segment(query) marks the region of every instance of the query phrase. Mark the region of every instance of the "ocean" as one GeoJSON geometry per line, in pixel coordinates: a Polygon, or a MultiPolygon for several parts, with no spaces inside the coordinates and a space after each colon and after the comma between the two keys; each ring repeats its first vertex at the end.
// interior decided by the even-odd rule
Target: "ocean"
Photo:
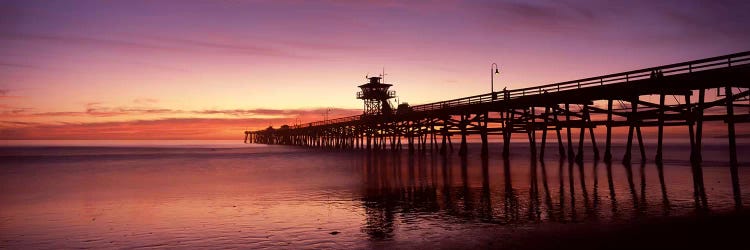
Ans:
{"type": "MultiPolygon", "coordinates": [[[[653,164],[654,144],[647,144],[648,162],[640,165],[636,146],[632,165],[620,164],[624,146],[616,143],[612,165],[593,158],[593,153],[587,151],[582,165],[558,158],[556,143],[551,143],[543,162],[532,158],[525,143],[513,143],[510,158],[503,160],[500,146],[491,143],[489,159],[480,158],[478,144],[470,144],[468,157],[459,157],[455,151],[446,157],[435,152],[415,153],[383,151],[377,152],[328,150],[272,145],[244,144],[240,141],[3,141],[0,148],[0,248],[25,249],[96,248],[275,248],[293,249],[314,248],[441,248],[449,245],[469,248],[487,241],[511,242],[538,231],[563,225],[620,225],[658,218],[720,214],[735,210],[727,149],[723,141],[705,142],[701,168],[704,193],[698,192],[689,158],[689,144],[675,143],[665,145],[664,165],[653,164]]],[[[750,143],[739,143],[740,162],[739,175],[742,206],[750,205],[750,172],[746,167],[750,161],[750,143]]]]}

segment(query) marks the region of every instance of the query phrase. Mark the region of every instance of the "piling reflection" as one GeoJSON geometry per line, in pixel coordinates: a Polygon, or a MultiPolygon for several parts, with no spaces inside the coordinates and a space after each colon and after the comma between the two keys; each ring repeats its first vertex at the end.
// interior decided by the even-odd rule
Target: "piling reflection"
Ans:
{"type": "Polygon", "coordinates": [[[592,174],[593,178],[593,189],[592,193],[593,197],[593,207],[594,213],[598,211],[600,199],[599,194],[599,184],[598,167],[599,161],[594,161],[593,164],[592,174]]]}
{"type": "Polygon", "coordinates": [[[633,181],[632,165],[629,163],[623,163],[623,166],[625,170],[626,178],[630,195],[632,199],[632,204],[634,209],[639,212],[641,211],[640,207],[638,203],[639,202],[638,198],[638,194],[635,188],[634,179],[633,181]]]}
{"type": "Polygon", "coordinates": [[[691,167],[693,179],[694,195],[695,206],[700,212],[704,212],[708,207],[708,201],[706,193],[705,188],[703,173],[702,166],[700,162],[691,162],[691,167]]]}
{"type": "Polygon", "coordinates": [[[607,178],[608,183],[609,195],[611,202],[611,209],[613,217],[616,217],[618,214],[618,206],[614,184],[612,169],[612,162],[610,161],[605,161],[607,178]]]}
{"type": "Polygon", "coordinates": [[[567,167],[568,171],[568,178],[569,182],[568,186],[570,193],[569,192],[570,198],[570,207],[571,211],[570,212],[571,220],[577,220],[576,202],[574,172],[574,165],[573,161],[568,161],[567,167]]]}
{"type": "MultiPolygon", "coordinates": [[[[545,163],[544,161],[540,161],[541,180],[544,192],[544,199],[545,207],[547,211],[555,211],[554,207],[553,206],[553,202],[550,194],[549,183],[547,176],[547,172],[545,163]]],[[[560,216],[559,214],[555,213],[549,213],[549,219],[552,221],[556,221],[560,216]]]]}
{"type": "Polygon", "coordinates": [[[519,216],[519,205],[518,198],[515,191],[513,187],[511,175],[510,161],[506,157],[503,160],[503,191],[504,189],[503,198],[503,215],[506,223],[514,223],[518,222],[519,216]]]}
{"type": "Polygon", "coordinates": [[[363,198],[363,203],[365,211],[365,217],[366,221],[364,225],[363,231],[374,239],[385,239],[393,236],[393,226],[395,210],[397,206],[396,202],[400,201],[400,195],[403,190],[394,190],[388,184],[389,180],[393,177],[386,167],[388,165],[383,158],[371,154],[367,154],[365,168],[365,186],[363,198]]]}
{"type": "Polygon", "coordinates": [[[481,162],[482,166],[482,186],[479,205],[479,209],[478,214],[481,221],[485,222],[489,222],[493,221],[493,213],[491,193],[489,174],[489,161],[487,157],[483,157],[481,162]]]}
{"type": "Polygon", "coordinates": [[[670,204],[668,196],[666,184],[664,178],[664,167],[663,163],[659,162],[656,165],[658,173],[658,177],[661,191],[662,199],[663,211],[664,211],[663,215],[669,215],[670,208],[670,204]]]}
{"type": "Polygon", "coordinates": [[[530,161],[529,183],[531,184],[529,185],[528,218],[530,220],[539,220],[541,217],[541,213],[538,184],[537,175],[537,161],[532,157],[530,161]]]}
{"type": "Polygon", "coordinates": [[[641,162],[640,165],[639,171],[640,181],[640,198],[638,202],[641,212],[645,211],[648,206],[648,203],[646,197],[646,175],[645,162],[641,162]]]}
{"type": "MultiPolygon", "coordinates": [[[[364,153],[361,159],[363,180],[362,184],[361,203],[364,208],[366,218],[362,229],[371,239],[382,240],[394,237],[399,226],[439,221],[454,223],[458,222],[515,225],[545,221],[556,222],[574,222],[587,220],[618,221],[641,217],[648,217],[690,213],[707,209],[709,205],[702,177],[692,175],[697,167],[672,167],[661,164],[650,165],[645,163],[619,164],[605,161],[601,170],[599,161],[586,161],[576,162],[564,160],[542,161],[532,158],[522,161],[513,161],[507,158],[443,156],[438,154],[421,154],[411,155],[389,152],[364,153]],[[692,182],[695,203],[686,203],[685,192],[670,191],[669,172],[676,183],[692,182]]],[[[683,187],[676,186],[673,190],[687,190],[683,187]]]]}

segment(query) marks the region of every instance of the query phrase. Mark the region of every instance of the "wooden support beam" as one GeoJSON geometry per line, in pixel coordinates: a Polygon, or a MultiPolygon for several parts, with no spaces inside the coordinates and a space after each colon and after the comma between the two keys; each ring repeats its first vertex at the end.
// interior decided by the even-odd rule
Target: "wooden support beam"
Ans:
{"type": "MultiPolygon", "coordinates": [[[[700,197],[705,197],[705,192],[703,183],[702,166],[698,163],[691,161],[691,167],[693,176],[694,188],[694,192],[697,204],[700,200],[706,200],[700,197]]],[[[695,134],[693,125],[694,123],[694,112],[689,95],[685,95],[685,104],[686,110],[685,112],[689,114],[686,120],[688,128],[689,137],[690,141],[691,153],[695,151],[695,134]]]]}
{"type": "Polygon", "coordinates": [[[413,124],[411,124],[407,122],[407,135],[408,151],[410,155],[413,155],[415,150],[414,145],[414,131],[413,124]]]}
{"type": "Polygon", "coordinates": [[[480,129],[480,136],[482,145],[481,152],[481,156],[485,157],[489,155],[488,144],[488,136],[487,132],[488,122],[487,120],[489,115],[488,111],[476,116],[481,118],[477,119],[480,129]]]}
{"type": "Polygon", "coordinates": [[[691,152],[691,158],[690,158],[692,162],[698,163],[702,162],[702,141],[703,121],[705,89],[701,88],[699,91],[698,105],[696,107],[695,111],[696,117],[695,146],[695,150],[691,152]]]}
{"type": "Polygon", "coordinates": [[[467,119],[466,115],[461,115],[461,122],[459,123],[459,127],[461,131],[461,142],[459,151],[459,155],[463,156],[467,155],[467,141],[466,134],[467,136],[466,129],[466,125],[467,119]]]}
{"type": "Polygon", "coordinates": [[[442,140],[440,150],[440,154],[443,155],[447,154],[447,135],[444,133],[442,133],[442,140]]]}
{"type": "Polygon", "coordinates": [[[624,164],[630,164],[631,160],[631,155],[632,141],[635,124],[634,123],[636,122],[634,117],[633,117],[637,112],[637,101],[634,100],[639,98],[638,96],[634,96],[631,100],[631,115],[628,116],[629,128],[628,136],[626,146],[626,151],[622,161],[623,161],[624,164]]]}
{"type": "MultiPolygon", "coordinates": [[[[567,136],[568,152],[567,156],[570,161],[574,161],[573,160],[575,156],[573,149],[572,139],[571,128],[569,125],[568,127],[566,127],[567,136]]],[[[569,103],[565,103],[565,110],[566,122],[570,122],[571,120],[569,107],[569,103]]]]}
{"type": "MultiPolygon", "coordinates": [[[[655,160],[657,164],[661,164],[663,161],[663,143],[664,121],[664,109],[660,107],[659,112],[658,121],[657,144],[657,151],[656,155],[655,160]]],[[[661,107],[663,107],[665,102],[665,94],[661,93],[663,94],[660,94],[660,98],[659,102],[661,107]]]]}
{"type": "MultiPolygon", "coordinates": [[[[693,110],[691,104],[690,106],[691,101],[689,95],[685,95],[686,111],[689,114],[686,119],[688,130],[690,143],[691,157],[695,151],[696,142],[695,141],[695,134],[693,125],[694,121],[693,110]]],[[[695,162],[693,161],[691,160],[691,162],[695,162]]]]}
{"type": "Polygon", "coordinates": [[[730,170],[732,182],[733,192],[735,203],[737,209],[742,209],[741,193],[739,183],[738,168],[738,164],[736,148],[736,142],[734,114],[732,94],[732,88],[728,85],[725,89],[725,93],[728,100],[726,104],[727,116],[728,139],[729,141],[730,170]]]}
{"type": "MultiPolygon", "coordinates": [[[[583,125],[580,130],[579,138],[578,153],[576,156],[576,162],[581,163],[583,162],[584,139],[585,132],[585,128],[583,125]]],[[[585,113],[582,117],[582,122],[586,123],[586,118],[585,113]]],[[[586,110],[588,105],[584,105],[584,110],[586,110]]]]}
{"type": "Polygon", "coordinates": [[[506,115],[507,120],[506,120],[504,140],[503,156],[507,158],[509,155],[510,145],[512,133],[513,121],[515,114],[512,112],[507,112],[506,115]]]}
{"type": "MultiPolygon", "coordinates": [[[[559,125],[556,125],[556,127],[555,131],[557,136],[558,148],[559,156],[562,158],[566,157],[565,156],[565,148],[563,144],[563,142],[559,125]]],[[[552,109],[553,117],[553,118],[556,123],[559,121],[557,111],[558,107],[552,109]]]]}
{"type": "MultiPolygon", "coordinates": [[[[594,157],[595,161],[599,159],[599,152],[594,131],[595,126],[589,126],[589,130],[592,143],[593,153],[594,151],[594,157]]],[[[592,120],[589,111],[588,106],[584,109],[584,113],[588,124],[592,124],[592,120]]]]}
{"type": "Polygon", "coordinates": [[[448,139],[449,150],[452,152],[453,150],[453,144],[451,139],[452,135],[453,134],[449,135],[447,139],[448,139]]]}
{"type": "Polygon", "coordinates": [[[398,150],[402,150],[402,139],[401,135],[398,135],[397,138],[397,148],[398,150]]]}
{"type": "Polygon", "coordinates": [[[529,108],[530,114],[530,123],[527,127],[528,133],[528,137],[530,145],[530,151],[532,158],[536,158],[536,147],[535,126],[535,122],[536,118],[535,113],[535,107],[533,106],[529,108]]]}
{"type": "Polygon", "coordinates": [[[646,155],[644,145],[643,139],[641,131],[641,126],[639,125],[636,126],[636,131],[639,147],[639,151],[641,155],[641,163],[645,163],[646,159],[646,155]]]}
{"type": "MultiPolygon", "coordinates": [[[[430,152],[433,152],[437,147],[437,131],[435,130],[435,126],[434,122],[431,122],[430,127],[430,152]]],[[[423,146],[423,150],[427,151],[427,138],[423,138],[422,144],[424,144],[423,146]]]]}
{"type": "Polygon", "coordinates": [[[550,107],[546,106],[545,105],[545,110],[543,116],[543,126],[541,143],[539,156],[540,160],[543,160],[546,146],[546,140],[548,128],[549,113],[550,107]]]}

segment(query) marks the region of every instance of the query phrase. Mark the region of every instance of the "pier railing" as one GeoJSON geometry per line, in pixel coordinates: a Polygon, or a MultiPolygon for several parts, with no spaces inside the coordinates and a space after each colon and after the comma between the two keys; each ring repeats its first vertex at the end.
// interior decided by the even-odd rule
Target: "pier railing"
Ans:
{"type": "MultiPolygon", "coordinates": [[[[412,106],[411,109],[414,112],[426,112],[467,105],[482,104],[507,100],[527,96],[544,94],[591,87],[626,83],[651,78],[654,73],[658,72],[664,76],[692,73],[707,70],[732,67],[741,65],[750,64],[750,51],[709,58],[630,71],[588,78],[518,89],[488,93],[456,99],[412,106]]],[[[301,128],[356,121],[361,119],[360,115],[314,122],[295,126],[293,128],[301,128]]]]}

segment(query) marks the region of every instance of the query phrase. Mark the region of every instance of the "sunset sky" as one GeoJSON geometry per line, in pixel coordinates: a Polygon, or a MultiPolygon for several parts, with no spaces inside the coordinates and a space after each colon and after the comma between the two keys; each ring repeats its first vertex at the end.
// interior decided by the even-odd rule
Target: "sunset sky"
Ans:
{"type": "Polygon", "coordinates": [[[242,130],[321,120],[324,108],[333,107],[330,118],[359,114],[363,105],[354,95],[366,74],[375,75],[385,68],[387,82],[393,84],[400,101],[418,104],[490,92],[490,63],[499,63],[502,73],[495,81],[495,89],[518,88],[739,52],[750,49],[750,30],[747,25],[750,1],[380,1],[311,0],[237,1],[0,1],[0,139],[242,139],[242,130]]]}

